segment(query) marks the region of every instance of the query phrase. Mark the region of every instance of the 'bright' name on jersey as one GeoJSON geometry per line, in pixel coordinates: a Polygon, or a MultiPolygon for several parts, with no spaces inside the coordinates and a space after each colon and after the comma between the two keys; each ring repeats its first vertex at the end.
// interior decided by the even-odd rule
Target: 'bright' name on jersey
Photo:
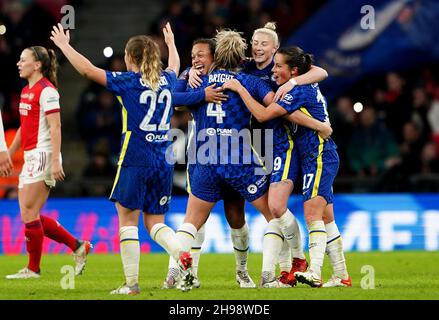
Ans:
{"type": "Polygon", "coordinates": [[[230,74],[216,73],[218,74],[210,74],[209,77],[209,83],[222,83],[226,82],[226,81],[234,78],[234,75],[230,74]]]}

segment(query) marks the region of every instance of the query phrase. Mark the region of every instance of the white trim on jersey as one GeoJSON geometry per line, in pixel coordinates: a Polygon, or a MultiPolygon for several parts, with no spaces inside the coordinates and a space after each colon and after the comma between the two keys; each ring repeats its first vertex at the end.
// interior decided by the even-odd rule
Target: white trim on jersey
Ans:
{"type": "Polygon", "coordinates": [[[58,92],[55,88],[48,86],[41,91],[39,103],[42,110],[46,113],[60,109],[59,99],[60,97],[58,92]]]}
{"type": "Polygon", "coordinates": [[[46,118],[46,114],[59,111],[60,107],[59,102],[59,94],[57,90],[49,86],[44,88],[41,92],[39,101],[40,103],[40,110],[38,131],[38,135],[36,148],[39,149],[50,151],[52,150],[50,131],[48,122],[46,118]]]}
{"type": "Polygon", "coordinates": [[[7,151],[7,146],[5,141],[5,137],[3,123],[1,113],[1,109],[0,112],[0,152],[7,151]]]}

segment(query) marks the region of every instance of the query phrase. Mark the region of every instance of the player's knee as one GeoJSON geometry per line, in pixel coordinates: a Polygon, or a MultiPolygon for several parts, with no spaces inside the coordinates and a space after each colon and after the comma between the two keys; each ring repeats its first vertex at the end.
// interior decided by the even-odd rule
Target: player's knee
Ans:
{"type": "Polygon", "coordinates": [[[31,208],[22,208],[21,213],[21,219],[23,223],[27,223],[38,219],[39,215],[39,213],[35,210],[29,209],[31,208]]]}
{"type": "Polygon", "coordinates": [[[269,202],[269,207],[271,214],[274,218],[280,218],[287,209],[286,206],[275,202],[269,202]]]}

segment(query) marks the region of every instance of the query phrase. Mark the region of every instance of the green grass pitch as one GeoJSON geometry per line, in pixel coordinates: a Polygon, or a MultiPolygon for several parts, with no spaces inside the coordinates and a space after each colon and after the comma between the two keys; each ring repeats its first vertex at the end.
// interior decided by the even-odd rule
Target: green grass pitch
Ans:
{"type": "MultiPolygon", "coordinates": [[[[356,299],[360,300],[379,299],[439,299],[439,252],[397,251],[399,252],[346,253],[346,259],[353,284],[353,288],[313,288],[300,284],[293,288],[271,289],[240,289],[234,279],[234,254],[202,254],[200,262],[199,273],[201,288],[186,292],[175,290],[162,290],[161,286],[167,270],[167,254],[146,254],[141,256],[140,279],[141,294],[137,296],[113,296],[108,292],[123,283],[123,276],[120,255],[90,255],[83,275],[75,278],[75,289],[61,289],[61,278],[66,275],[60,272],[64,265],[73,265],[72,257],[68,255],[43,255],[42,260],[42,275],[41,279],[23,280],[6,280],[5,275],[15,272],[27,264],[27,256],[0,256],[0,299],[50,299],[82,300],[89,299],[96,300],[105,299],[188,300],[283,300],[318,299],[356,299]],[[375,274],[375,289],[361,289],[362,278],[367,275],[361,272],[362,267],[366,265],[373,266],[375,274]]],[[[261,254],[249,254],[249,271],[255,282],[259,281],[262,259],[261,254]]],[[[332,272],[326,257],[323,275],[324,280],[329,278],[332,272]]]]}

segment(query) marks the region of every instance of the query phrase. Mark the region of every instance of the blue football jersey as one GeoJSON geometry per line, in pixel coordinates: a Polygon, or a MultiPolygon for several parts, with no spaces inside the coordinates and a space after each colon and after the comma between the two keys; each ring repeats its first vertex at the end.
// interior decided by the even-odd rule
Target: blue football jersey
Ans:
{"type": "MultiPolygon", "coordinates": [[[[251,139],[250,122],[251,114],[238,94],[227,90],[228,100],[221,104],[209,103],[203,103],[197,108],[192,111],[195,124],[195,130],[196,136],[193,134],[190,148],[194,147],[199,152],[203,152],[203,156],[207,159],[209,164],[247,164],[254,163],[258,155],[254,154],[251,143],[251,139]],[[216,137],[216,149],[209,148],[209,137],[216,137]]],[[[241,72],[237,73],[224,70],[216,70],[211,73],[202,77],[203,81],[202,88],[204,88],[215,83],[216,87],[220,87],[229,79],[236,78],[249,92],[255,99],[261,102],[271,89],[265,82],[256,77],[241,72]]]]}
{"type": "Polygon", "coordinates": [[[142,79],[140,73],[130,72],[115,72],[107,71],[107,89],[116,95],[122,107],[122,116],[123,126],[121,148],[118,165],[131,166],[148,166],[155,167],[172,166],[172,161],[166,162],[166,151],[170,153],[168,157],[173,155],[168,148],[172,142],[168,138],[167,132],[170,128],[170,120],[173,112],[172,107],[172,91],[176,82],[176,74],[172,71],[163,71],[160,80],[160,88],[156,91],[152,90],[142,79]]]}
{"type": "MultiPolygon", "coordinates": [[[[327,103],[325,98],[320,91],[318,84],[312,84],[308,85],[304,85],[296,86],[288,93],[284,97],[278,104],[290,113],[300,110],[309,116],[315,119],[323,122],[328,120],[327,103]]],[[[302,157],[315,157],[324,150],[332,150],[338,148],[332,139],[323,140],[319,135],[317,131],[304,127],[298,126],[296,134],[296,142],[299,152],[302,157]]]]}
{"type": "MultiPolygon", "coordinates": [[[[272,129],[273,131],[273,153],[280,153],[289,149],[292,138],[292,133],[295,132],[291,123],[281,118],[277,118],[263,123],[258,123],[254,118],[252,121],[252,125],[253,129],[265,129],[263,130],[272,129]]],[[[243,72],[256,76],[265,82],[271,87],[272,91],[276,92],[279,87],[273,77],[272,69],[274,65],[274,60],[266,67],[262,69],[258,69],[254,60],[254,59],[245,61],[243,72]]],[[[263,142],[262,144],[266,150],[270,147],[264,144],[265,136],[263,133],[262,138],[263,142]]]]}
{"type": "Polygon", "coordinates": [[[275,79],[274,81],[272,70],[274,65],[274,61],[272,61],[269,65],[262,69],[258,69],[254,60],[252,59],[244,62],[242,71],[244,72],[255,76],[266,82],[271,88],[274,92],[277,90],[279,86],[277,85],[275,79]]]}

